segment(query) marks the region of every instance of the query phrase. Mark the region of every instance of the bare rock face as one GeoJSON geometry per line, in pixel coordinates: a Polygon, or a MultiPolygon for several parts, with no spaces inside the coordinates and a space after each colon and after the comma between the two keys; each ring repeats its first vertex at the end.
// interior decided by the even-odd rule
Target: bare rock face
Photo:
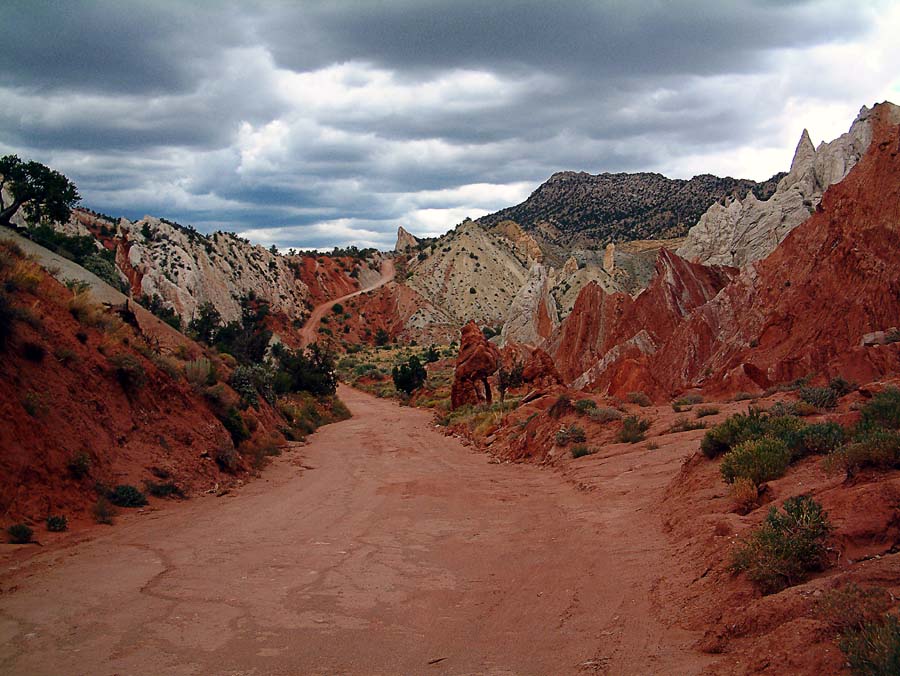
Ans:
{"type": "Polygon", "coordinates": [[[401,226],[398,227],[397,240],[394,249],[395,252],[400,253],[406,253],[410,251],[415,251],[418,247],[420,241],[401,226]]]}
{"type": "MultiPolygon", "coordinates": [[[[864,106],[848,132],[829,143],[823,143],[815,149],[805,129],[797,146],[790,171],[779,183],[775,192],[769,200],[761,201],[751,192],[744,198],[713,204],[689,232],[687,240],[676,252],[684,258],[702,263],[739,266],[762,259],[769,255],[791,231],[806,220],[815,210],[827,188],[843,179],[869,147],[872,138],[873,110],[864,106]]],[[[889,115],[900,117],[900,107],[881,103],[889,115]]]]}
{"type": "Polygon", "coordinates": [[[553,360],[547,352],[540,348],[535,348],[523,368],[522,377],[523,382],[528,383],[540,388],[553,386],[562,384],[562,379],[554,364],[553,360]]]}
{"type": "Polygon", "coordinates": [[[459,353],[457,360],[451,392],[451,405],[453,410],[467,404],[476,404],[493,401],[488,377],[499,368],[501,357],[498,348],[487,340],[478,326],[474,321],[470,321],[462,328],[459,353]]]}
{"type": "Polygon", "coordinates": [[[539,246],[533,237],[524,231],[519,224],[511,220],[503,220],[493,227],[492,231],[500,234],[507,239],[516,250],[530,261],[539,262],[543,262],[543,253],[539,246]]]}
{"type": "Polygon", "coordinates": [[[615,243],[608,243],[605,249],[603,263],[603,269],[609,274],[613,274],[615,270],[615,243]]]}
{"type": "Polygon", "coordinates": [[[550,293],[551,284],[547,270],[541,263],[535,263],[532,267],[528,279],[518,292],[513,300],[501,332],[501,336],[504,343],[508,341],[534,346],[542,345],[551,335],[559,323],[559,319],[556,304],[550,293]]]}
{"type": "Polygon", "coordinates": [[[651,354],[623,356],[611,363],[590,384],[611,393],[623,393],[626,387],[666,396],[693,386],[724,393],[740,390],[758,390],[815,372],[865,382],[900,372],[900,343],[881,345],[871,337],[894,326],[900,313],[900,123],[896,106],[881,104],[868,113],[872,139],[867,151],[844,180],[827,190],[815,214],[792,232],[768,258],[745,267],[737,277],[709,301],[693,309],[651,354]]]}

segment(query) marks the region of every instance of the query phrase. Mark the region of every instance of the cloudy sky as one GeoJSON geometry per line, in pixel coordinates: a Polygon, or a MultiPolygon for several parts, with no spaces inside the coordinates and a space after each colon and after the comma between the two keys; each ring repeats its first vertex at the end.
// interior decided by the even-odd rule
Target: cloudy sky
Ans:
{"type": "Polygon", "coordinates": [[[460,221],[520,202],[554,171],[656,171],[683,179],[702,172],[761,179],[786,168],[804,126],[817,144],[846,131],[861,105],[887,99],[900,103],[900,2],[767,0],[577,0],[557,1],[411,0],[353,1],[5,0],[0,6],[0,152],[38,159],[67,174],[80,188],[86,207],[134,219],[148,213],[195,225],[201,231],[234,230],[261,244],[283,247],[392,246],[398,224],[422,235],[442,233],[460,221]]]}

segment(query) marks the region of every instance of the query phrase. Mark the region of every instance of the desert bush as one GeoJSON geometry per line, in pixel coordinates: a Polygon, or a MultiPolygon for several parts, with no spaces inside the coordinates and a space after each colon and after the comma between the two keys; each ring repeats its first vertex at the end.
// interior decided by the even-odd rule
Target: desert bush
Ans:
{"type": "Polygon", "coordinates": [[[250,437],[250,433],[244,420],[237,408],[233,406],[228,408],[220,414],[217,411],[217,416],[220,421],[228,432],[234,445],[236,446],[250,437]]]}
{"type": "Polygon", "coordinates": [[[571,454],[573,459],[575,459],[589,455],[594,453],[595,450],[583,444],[577,444],[571,448],[571,454]]]}
{"type": "Polygon", "coordinates": [[[784,402],[780,401],[775,403],[768,411],[769,416],[774,417],[783,417],[787,416],[802,417],[813,415],[819,412],[818,408],[807,402],[803,401],[784,402]]]}
{"type": "Polygon", "coordinates": [[[147,376],[145,368],[139,359],[132,355],[124,353],[119,353],[108,357],[108,361],[113,368],[117,380],[122,387],[127,393],[132,394],[143,388],[147,381],[147,376]]]}
{"type": "Polygon", "coordinates": [[[819,409],[832,409],[837,405],[838,395],[836,391],[828,387],[819,387],[805,386],[800,388],[798,393],[800,400],[808,403],[819,409]]]}
{"type": "Polygon", "coordinates": [[[629,392],[626,397],[628,402],[631,403],[636,404],[642,407],[649,407],[652,403],[649,397],[643,392],[629,392]]]}
{"type": "Polygon", "coordinates": [[[844,470],[848,478],[853,476],[859,471],[866,468],[874,468],[883,470],[900,467],[900,431],[875,428],[868,431],[860,433],[853,442],[844,445],[831,452],[827,457],[825,463],[826,470],[830,473],[836,470],[844,470]]]}
{"type": "Polygon", "coordinates": [[[861,629],[849,631],[842,636],[839,645],[846,657],[852,673],[861,676],[895,676],[900,673],[900,618],[888,614],[882,621],[867,623],[861,629]]]}
{"type": "Polygon", "coordinates": [[[900,389],[893,387],[889,387],[876,395],[861,408],[860,429],[866,429],[880,427],[891,429],[900,429],[900,389]]]}
{"type": "Polygon", "coordinates": [[[144,481],[146,491],[152,496],[162,498],[173,497],[185,498],[183,490],[174,483],[170,481],[164,482],[156,482],[149,480],[144,481]]]}
{"type": "Polygon", "coordinates": [[[710,429],[704,436],[701,442],[701,450],[706,457],[712,459],[726,452],[734,446],[746,440],[762,437],[766,432],[766,422],[761,411],[751,407],[746,414],[739,413],[731,416],[721,423],[710,429]]]}
{"type": "Polygon", "coordinates": [[[737,393],[732,397],[732,401],[742,401],[751,400],[757,398],[753,393],[742,391],[737,393]]]}
{"type": "Polygon", "coordinates": [[[796,432],[789,444],[791,448],[793,460],[812,454],[825,454],[837,449],[843,443],[845,436],[844,430],[838,423],[830,421],[806,426],[796,432]]]}
{"type": "Polygon", "coordinates": [[[548,415],[553,418],[557,419],[574,409],[573,408],[571,398],[566,395],[561,395],[548,410],[548,415]]]}
{"type": "Polygon", "coordinates": [[[571,425],[561,429],[556,433],[555,438],[556,443],[560,445],[565,445],[571,442],[580,443],[585,441],[586,437],[584,429],[576,425],[571,425]]]}
{"type": "Polygon", "coordinates": [[[737,478],[744,478],[750,480],[757,486],[765,482],[783,476],[790,462],[791,453],[786,443],[782,440],[771,437],[764,437],[760,439],[748,440],[737,445],[724,455],[720,469],[722,476],[727,483],[733,483],[737,478]]]}
{"type": "Polygon", "coordinates": [[[403,392],[409,395],[424,384],[427,378],[427,372],[417,356],[412,356],[408,358],[407,362],[394,366],[392,370],[392,377],[395,388],[398,392],[403,392]]]}
{"type": "Polygon", "coordinates": [[[597,409],[597,405],[595,401],[591,399],[583,398],[585,399],[580,399],[574,402],[573,406],[579,413],[584,414],[588,413],[593,410],[597,409]]]}
{"type": "Polygon", "coordinates": [[[39,363],[43,361],[46,355],[46,348],[41,344],[30,341],[27,341],[22,344],[22,355],[25,359],[34,363],[39,363]]]}
{"type": "Polygon", "coordinates": [[[712,406],[708,406],[704,407],[701,407],[696,410],[696,417],[699,418],[711,416],[716,415],[720,412],[719,408],[712,406]]]}
{"type": "Polygon", "coordinates": [[[651,424],[649,420],[643,419],[636,416],[629,416],[623,419],[623,426],[619,433],[617,438],[619,442],[636,443],[645,439],[645,433],[649,428],[651,424]]]}
{"type": "MultiPolygon", "coordinates": [[[[684,407],[691,406],[697,404],[703,403],[704,399],[703,396],[697,393],[690,393],[673,401],[673,410],[677,407],[680,409],[684,407]]],[[[675,412],[680,412],[680,410],[675,410],[675,412]]]]}
{"type": "Polygon", "coordinates": [[[89,475],[90,473],[92,463],[89,455],[84,452],[79,452],[71,457],[67,464],[67,468],[72,477],[76,479],[81,479],[89,475]]]}
{"type": "Polygon", "coordinates": [[[828,388],[832,390],[840,397],[845,395],[857,389],[857,386],[840,376],[837,376],[830,379],[828,386],[828,388]]]}
{"type": "Polygon", "coordinates": [[[35,418],[42,417],[48,412],[49,408],[44,394],[33,391],[28,391],[22,396],[21,403],[27,414],[35,418]]]}
{"type": "Polygon", "coordinates": [[[856,630],[861,629],[867,624],[880,621],[884,613],[892,607],[892,596],[884,589],[879,587],[863,588],[854,583],[850,583],[843,587],[829,591],[821,597],[817,604],[817,615],[826,622],[834,631],[842,633],[848,630],[856,630]]]}
{"type": "Polygon", "coordinates": [[[619,420],[622,418],[621,412],[614,408],[606,407],[600,407],[590,410],[588,415],[593,422],[604,423],[619,420]]]}
{"type": "Polygon", "coordinates": [[[693,421],[684,416],[681,416],[675,420],[672,426],[667,431],[667,433],[676,433],[701,429],[705,429],[705,423],[698,421],[693,421]]]}
{"type": "Polygon", "coordinates": [[[250,406],[259,409],[259,396],[271,403],[275,401],[274,386],[274,373],[268,366],[258,364],[240,365],[235,368],[229,380],[229,384],[240,396],[244,407],[250,406]]]}
{"type": "Polygon", "coordinates": [[[240,459],[234,448],[230,446],[223,446],[216,451],[214,458],[218,466],[224,471],[230,473],[236,473],[240,467],[240,459]]]}
{"type": "Polygon", "coordinates": [[[146,496],[138,489],[132,485],[117,485],[106,496],[111,503],[119,507],[139,507],[147,504],[146,496]]]}
{"type": "Polygon", "coordinates": [[[809,572],[825,567],[827,554],[826,541],[832,529],[827,514],[819,503],[808,496],[795,496],[785,501],[782,513],[773,506],[762,524],[751,533],[733,552],[731,568],[733,572],[745,572],[753,584],[764,594],[773,593],[804,580],[809,572]]]}
{"type": "Polygon", "coordinates": [[[14,262],[11,267],[5,270],[3,276],[4,289],[9,292],[23,291],[29,293],[35,293],[39,286],[42,276],[41,272],[38,266],[34,263],[25,259],[21,259],[14,262]]]}
{"type": "Polygon", "coordinates": [[[95,521],[100,524],[111,525],[117,512],[116,508],[112,504],[106,496],[100,496],[92,509],[92,511],[95,521]]]}
{"type": "Polygon", "coordinates": [[[745,514],[755,508],[758,504],[759,493],[757,485],[750,478],[740,477],[735,480],[731,485],[730,494],[735,504],[736,509],[741,513],[745,514]]]}
{"type": "Polygon", "coordinates": [[[184,363],[184,371],[185,379],[193,385],[198,387],[215,385],[218,381],[216,370],[214,365],[208,358],[203,357],[184,363]]]}
{"type": "Polygon", "coordinates": [[[62,515],[49,515],[46,520],[46,527],[49,532],[62,532],[67,530],[68,526],[68,521],[66,516],[62,515]]]}
{"type": "Polygon", "coordinates": [[[7,528],[7,533],[9,538],[9,542],[13,544],[26,544],[32,541],[33,531],[30,527],[23,523],[22,523],[12,525],[7,528]]]}

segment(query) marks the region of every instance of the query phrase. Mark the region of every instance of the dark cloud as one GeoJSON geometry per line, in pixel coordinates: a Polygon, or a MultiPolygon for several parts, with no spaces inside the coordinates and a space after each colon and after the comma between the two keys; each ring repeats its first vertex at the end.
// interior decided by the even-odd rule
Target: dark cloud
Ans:
{"type": "Polygon", "coordinates": [[[870,50],[890,49],[889,3],[737,1],[656,2],[572,0],[566,3],[456,0],[195,2],[186,0],[7,0],[0,8],[0,148],[52,164],[76,180],[89,206],[133,218],[152,213],[207,228],[229,227],[287,247],[377,242],[389,245],[398,223],[419,232],[451,227],[462,214],[474,215],[509,205],[555,171],[724,171],[761,178],[762,153],[784,147],[786,165],[797,128],[785,121],[785,111],[809,111],[814,103],[842,111],[858,107],[874,85],[885,88],[888,75],[851,76],[820,55],[824,47],[838,50],[876,38],[870,50]],[[759,146],[746,171],[733,158],[759,146]]]}

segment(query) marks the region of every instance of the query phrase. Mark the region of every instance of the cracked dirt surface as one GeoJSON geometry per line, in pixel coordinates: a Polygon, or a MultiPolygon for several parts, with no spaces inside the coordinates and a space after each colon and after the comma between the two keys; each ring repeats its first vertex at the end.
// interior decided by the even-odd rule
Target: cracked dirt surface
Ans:
{"type": "Polygon", "coordinates": [[[355,417],[319,430],[307,446],[294,448],[236,495],[199,499],[142,515],[133,514],[92,540],[48,549],[24,561],[8,559],[0,569],[0,668],[3,674],[493,674],[693,674],[710,662],[691,647],[698,636],[681,630],[662,613],[655,582],[665,567],[665,543],[655,516],[615,499],[607,509],[597,495],[578,490],[555,473],[528,465],[498,465],[434,430],[431,415],[341,387],[340,394],[355,417]]]}

